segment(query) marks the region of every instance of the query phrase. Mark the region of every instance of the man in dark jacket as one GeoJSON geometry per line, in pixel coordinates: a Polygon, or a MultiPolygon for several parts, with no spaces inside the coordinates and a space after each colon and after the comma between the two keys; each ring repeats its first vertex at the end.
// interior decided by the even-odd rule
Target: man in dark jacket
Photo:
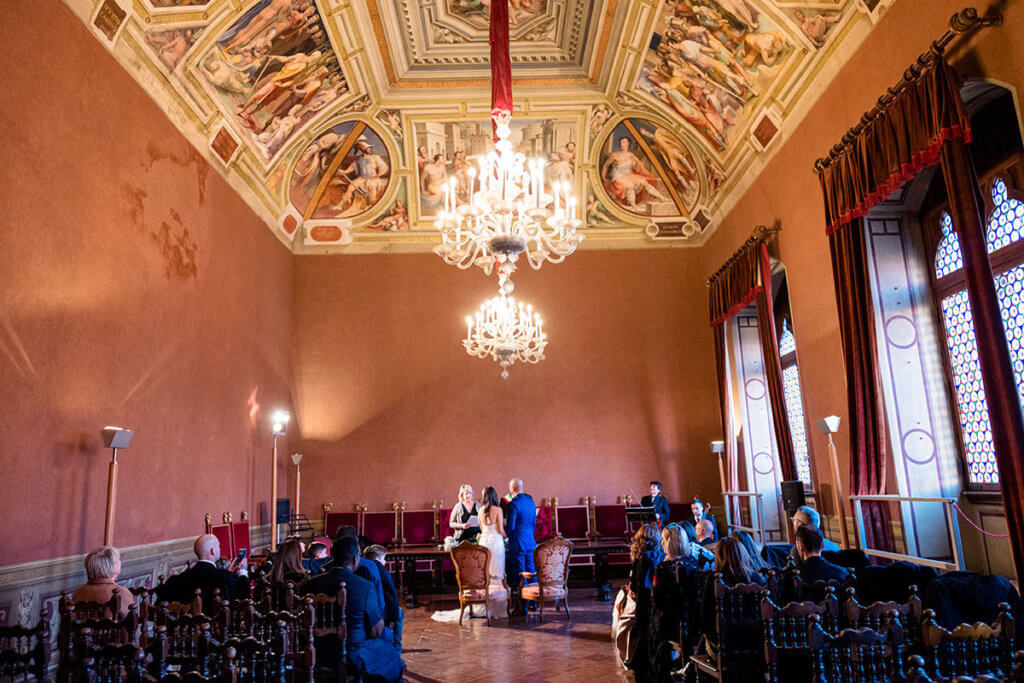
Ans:
{"type": "Polygon", "coordinates": [[[809,584],[819,580],[830,581],[843,581],[847,579],[850,573],[848,569],[831,563],[821,557],[824,541],[823,535],[818,528],[810,525],[804,525],[797,528],[795,547],[801,559],[800,576],[803,581],[809,584]]]}
{"type": "Polygon", "coordinates": [[[210,613],[215,595],[227,600],[250,598],[251,588],[247,573],[247,563],[244,558],[237,566],[234,560],[227,569],[218,568],[216,563],[221,557],[220,542],[213,534],[203,534],[195,540],[194,549],[197,561],[193,566],[181,573],[171,577],[161,586],[157,588],[157,601],[188,603],[195,598],[197,589],[201,591],[204,612],[210,613]]]}
{"type": "Polygon", "coordinates": [[[377,564],[382,582],[384,598],[384,616],[385,624],[391,628],[394,634],[394,642],[395,648],[400,654],[404,619],[404,614],[400,604],[399,597],[391,575],[386,566],[386,547],[374,544],[364,550],[364,556],[377,564]]]}
{"type": "MultiPolygon", "coordinates": [[[[332,548],[334,561],[327,571],[306,581],[301,588],[304,594],[323,593],[329,595],[337,594],[341,585],[345,585],[347,595],[346,606],[347,649],[349,662],[362,675],[388,681],[399,681],[404,671],[404,662],[394,649],[389,630],[384,627],[382,608],[376,597],[376,591],[372,583],[354,573],[360,558],[359,544],[355,538],[345,537],[335,542],[332,548]]],[[[338,662],[339,653],[337,641],[324,640],[316,643],[318,661],[330,666],[338,662]]]]}
{"type": "Polygon", "coordinates": [[[653,507],[658,521],[663,529],[668,526],[670,515],[670,508],[668,499],[662,495],[662,486],[661,481],[650,481],[650,495],[643,496],[640,503],[644,507],[653,507]]]}

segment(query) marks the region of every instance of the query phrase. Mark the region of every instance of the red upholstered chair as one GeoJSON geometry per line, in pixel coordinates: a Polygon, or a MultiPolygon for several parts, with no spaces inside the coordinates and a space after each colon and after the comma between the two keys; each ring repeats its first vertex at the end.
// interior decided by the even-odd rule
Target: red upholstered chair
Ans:
{"type": "Polygon", "coordinates": [[[359,530],[361,526],[360,523],[360,515],[359,511],[343,512],[326,511],[324,522],[324,534],[331,539],[335,538],[338,529],[342,526],[352,526],[359,530]]]}
{"type": "Polygon", "coordinates": [[[210,525],[208,532],[216,537],[220,543],[221,555],[226,558],[233,558],[234,554],[233,547],[233,541],[232,526],[230,523],[210,525]]]}
{"type": "Polygon", "coordinates": [[[401,510],[401,545],[432,545],[438,543],[438,534],[437,513],[435,509],[427,509],[423,510],[401,510]]]}
{"type": "Polygon", "coordinates": [[[397,509],[390,511],[368,511],[363,513],[363,522],[362,535],[369,539],[371,543],[387,546],[394,545],[398,538],[398,521],[399,517],[397,509]]]}
{"type": "MultiPolygon", "coordinates": [[[[590,515],[590,509],[588,505],[559,505],[556,498],[554,502],[555,511],[554,518],[555,534],[571,541],[588,541],[591,532],[590,515]]],[[[570,557],[570,566],[593,566],[594,562],[593,555],[587,554],[575,554],[570,557]]]]}
{"type": "Polygon", "coordinates": [[[567,604],[569,563],[572,555],[572,543],[561,537],[557,536],[538,545],[534,552],[534,560],[536,573],[524,572],[522,577],[526,578],[536,575],[537,583],[524,585],[521,589],[520,594],[523,600],[535,601],[539,603],[539,618],[542,623],[545,601],[554,601],[556,610],[560,601],[568,619],[570,615],[567,604]]]}
{"type": "Polygon", "coordinates": [[[594,505],[594,534],[596,538],[620,540],[628,537],[628,531],[624,504],[594,505]]]}
{"type": "Polygon", "coordinates": [[[555,535],[554,519],[553,518],[551,507],[547,505],[537,506],[535,533],[535,539],[538,543],[551,538],[555,535]]]}
{"type": "Polygon", "coordinates": [[[250,524],[248,518],[241,521],[231,523],[233,545],[232,546],[231,557],[236,556],[240,549],[244,549],[251,555],[251,547],[250,524]]]}

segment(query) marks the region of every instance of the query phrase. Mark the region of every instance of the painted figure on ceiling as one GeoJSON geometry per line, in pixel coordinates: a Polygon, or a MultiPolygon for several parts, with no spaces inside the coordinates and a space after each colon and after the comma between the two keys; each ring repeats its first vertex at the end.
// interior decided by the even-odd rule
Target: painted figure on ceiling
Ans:
{"type": "Polygon", "coordinates": [[[342,163],[350,162],[331,180],[329,192],[335,191],[342,186],[347,186],[338,199],[326,198],[342,216],[356,215],[375,204],[385,192],[391,168],[381,155],[374,153],[367,137],[361,136],[355,144],[352,155],[342,163]]]}
{"type": "Polygon", "coordinates": [[[434,208],[440,207],[444,200],[444,185],[448,177],[444,155],[439,153],[434,155],[430,161],[423,165],[420,175],[420,181],[421,199],[426,206],[434,208]]]}
{"type": "Polygon", "coordinates": [[[662,201],[670,201],[653,186],[658,179],[648,171],[641,159],[630,151],[630,139],[624,136],[618,141],[618,150],[611,153],[604,162],[601,173],[606,190],[627,207],[636,209],[638,202],[645,201],[647,194],[662,201]]]}
{"type": "Polygon", "coordinates": [[[829,29],[840,20],[840,16],[836,15],[828,15],[820,13],[815,16],[808,16],[802,9],[798,9],[793,13],[800,26],[801,30],[808,38],[814,46],[819,48],[825,45],[826,39],[826,35],[829,29]]]}

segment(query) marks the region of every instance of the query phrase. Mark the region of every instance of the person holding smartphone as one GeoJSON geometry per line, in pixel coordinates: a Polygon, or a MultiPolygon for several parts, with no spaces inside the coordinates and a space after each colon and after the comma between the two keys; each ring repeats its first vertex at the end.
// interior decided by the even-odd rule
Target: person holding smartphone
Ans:
{"type": "Polygon", "coordinates": [[[157,588],[157,601],[164,601],[186,603],[191,602],[195,597],[197,588],[201,593],[204,612],[209,613],[213,607],[213,598],[217,593],[221,598],[232,599],[242,599],[249,598],[251,594],[246,553],[240,552],[239,556],[233,559],[227,569],[220,569],[216,564],[222,555],[219,541],[213,534],[204,534],[197,538],[194,545],[194,550],[197,560],[195,564],[181,573],[171,577],[157,588]]]}

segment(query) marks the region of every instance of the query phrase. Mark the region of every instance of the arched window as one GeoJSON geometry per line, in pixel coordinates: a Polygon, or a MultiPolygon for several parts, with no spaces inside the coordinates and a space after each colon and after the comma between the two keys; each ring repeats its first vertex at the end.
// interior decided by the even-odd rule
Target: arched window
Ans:
{"type": "Polygon", "coordinates": [[[782,330],[779,339],[779,353],[781,358],[784,395],[793,444],[793,448],[799,479],[808,487],[812,486],[806,425],[800,381],[797,363],[795,338],[788,326],[787,321],[783,320],[782,330]]]}
{"type": "MultiPolygon", "coordinates": [[[[972,312],[965,287],[959,241],[948,212],[940,215],[942,238],[936,250],[934,269],[936,280],[935,288],[944,325],[949,364],[960,418],[961,438],[966,458],[970,484],[992,485],[1000,483],[994,452],[989,416],[981,374],[972,312]]],[[[1004,178],[996,177],[990,188],[993,208],[987,223],[987,247],[994,274],[1001,312],[1012,361],[1019,401],[1024,405],[1024,238],[1024,203],[1012,195],[1004,178]]]]}

